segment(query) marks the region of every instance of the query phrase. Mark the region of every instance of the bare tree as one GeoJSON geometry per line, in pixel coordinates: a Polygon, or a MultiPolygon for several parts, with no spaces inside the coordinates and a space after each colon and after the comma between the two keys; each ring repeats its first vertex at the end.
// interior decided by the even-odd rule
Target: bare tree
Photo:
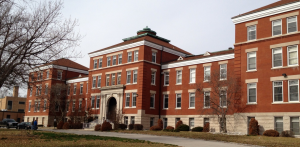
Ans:
{"type": "Polygon", "coordinates": [[[22,0],[0,0],[0,87],[10,87],[14,85],[20,85],[28,82],[28,71],[48,62],[64,57],[65,58],[79,57],[81,55],[74,50],[81,38],[79,34],[75,32],[75,27],[78,25],[77,20],[68,19],[64,19],[61,13],[63,6],[63,1],[43,1],[39,3],[34,1],[22,0]]]}
{"type": "Polygon", "coordinates": [[[240,99],[240,89],[241,89],[240,85],[239,85],[236,77],[232,71],[223,71],[215,70],[209,75],[207,75],[208,82],[206,83],[197,83],[196,86],[197,93],[196,94],[197,97],[200,97],[200,104],[203,104],[203,107],[200,107],[200,110],[201,114],[208,115],[216,115],[218,118],[219,123],[221,132],[227,133],[227,129],[226,118],[228,114],[232,114],[234,112],[241,110],[240,99]]]}

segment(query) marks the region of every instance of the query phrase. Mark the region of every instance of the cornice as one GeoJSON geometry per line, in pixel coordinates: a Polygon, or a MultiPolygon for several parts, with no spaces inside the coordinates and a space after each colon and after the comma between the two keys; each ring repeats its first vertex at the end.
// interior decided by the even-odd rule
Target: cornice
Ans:
{"type": "Polygon", "coordinates": [[[277,7],[265,10],[250,14],[234,18],[232,20],[234,24],[237,24],[249,21],[254,20],[261,18],[278,14],[290,11],[299,9],[300,7],[300,2],[296,2],[294,3],[293,3],[277,7]]]}
{"type": "Polygon", "coordinates": [[[58,69],[71,71],[84,74],[88,74],[90,72],[83,70],[77,69],[69,67],[62,66],[56,65],[47,65],[45,66],[39,67],[28,71],[31,72],[32,72],[44,70],[52,68],[54,68],[58,69]]]}

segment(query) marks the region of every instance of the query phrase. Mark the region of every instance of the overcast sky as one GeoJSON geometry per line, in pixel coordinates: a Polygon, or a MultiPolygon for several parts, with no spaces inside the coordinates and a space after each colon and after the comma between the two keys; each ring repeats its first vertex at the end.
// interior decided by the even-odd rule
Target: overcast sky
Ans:
{"type": "Polygon", "coordinates": [[[228,47],[233,47],[235,34],[234,25],[231,20],[231,17],[241,14],[277,1],[279,0],[147,0],[71,0],[64,0],[64,8],[62,13],[65,17],[69,17],[78,19],[79,23],[78,29],[84,37],[80,46],[76,49],[81,51],[84,57],[79,59],[75,59],[75,61],[85,66],[89,67],[89,58],[88,53],[100,49],[119,43],[123,42],[122,39],[136,35],[137,31],[142,29],[147,26],[157,32],[158,36],[171,40],[170,43],[193,54],[201,54],[207,51],[211,52],[221,50],[228,49],[228,47]]]}

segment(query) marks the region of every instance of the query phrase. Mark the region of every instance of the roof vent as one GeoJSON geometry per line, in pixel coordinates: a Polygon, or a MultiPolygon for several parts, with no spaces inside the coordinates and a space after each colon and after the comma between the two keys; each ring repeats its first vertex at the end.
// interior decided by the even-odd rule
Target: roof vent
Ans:
{"type": "Polygon", "coordinates": [[[230,47],[229,46],[228,50],[232,50],[234,48],[230,47]]]}
{"type": "Polygon", "coordinates": [[[210,54],[207,50],[204,54],[204,56],[209,56],[210,54]]]}
{"type": "Polygon", "coordinates": [[[184,59],[180,56],[178,59],[178,61],[179,61],[184,59]]]}

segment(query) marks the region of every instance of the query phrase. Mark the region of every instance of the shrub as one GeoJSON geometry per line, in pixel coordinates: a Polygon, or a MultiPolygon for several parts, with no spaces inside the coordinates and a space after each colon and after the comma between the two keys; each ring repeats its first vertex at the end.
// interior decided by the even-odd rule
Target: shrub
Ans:
{"type": "Polygon", "coordinates": [[[267,130],[262,134],[265,136],[278,137],[279,137],[279,133],[275,130],[267,130]]]}
{"type": "Polygon", "coordinates": [[[204,128],[203,126],[203,131],[201,132],[209,132],[210,130],[210,124],[209,123],[205,123],[204,128]]]}
{"type": "Polygon", "coordinates": [[[251,118],[250,122],[249,123],[249,135],[259,135],[259,128],[258,121],[254,119],[256,118],[251,118]]]}
{"type": "Polygon", "coordinates": [[[94,130],[96,131],[100,131],[101,129],[101,124],[98,124],[96,125],[94,130]]]}
{"type": "Polygon", "coordinates": [[[287,131],[282,131],[280,135],[282,137],[293,137],[294,139],[294,133],[292,131],[286,130],[287,131]]]}
{"type": "Polygon", "coordinates": [[[73,129],[82,129],[83,127],[83,123],[74,123],[73,125],[73,129]]]}
{"type": "Polygon", "coordinates": [[[192,132],[202,132],[203,131],[203,127],[196,127],[192,129],[192,132]]]}
{"type": "Polygon", "coordinates": [[[161,131],[163,129],[157,125],[155,126],[150,127],[150,130],[153,131],[161,131]]]}
{"type": "Polygon", "coordinates": [[[157,123],[158,125],[161,129],[162,131],[163,127],[163,121],[160,119],[159,118],[157,123]]]}
{"type": "Polygon", "coordinates": [[[102,125],[100,130],[103,131],[108,131],[112,130],[112,125],[108,122],[104,121],[102,125]]]}
{"type": "Polygon", "coordinates": [[[133,130],[134,126],[134,124],[130,124],[128,125],[129,129],[129,130],[133,130]]]}
{"type": "Polygon", "coordinates": [[[70,126],[68,122],[65,122],[63,126],[63,129],[70,129],[70,126]]]}
{"type": "Polygon", "coordinates": [[[64,124],[64,122],[62,121],[60,121],[57,126],[57,129],[62,129],[64,124]]]}
{"type": "Polygon", "coordinates": [[[143,130],[143,125],[141,124],[134,124],[133,128],[134,126],[134,130],[143,130]]]}
{"type": "Polygon", "coordinates": [[[176,123],[175,128],[176,129],[181,125],[183,124],[181,120],[180,120],[176,123]]]}
{"type": "Polygon", "coordinates": [[[174,127],[170,126],[168,126],[167,125],[166,130],[174,130],[174,127]]]}
{"type": "Polygon", "coordinates": [[[190,129],[188,125],[184,124],[180,125],[177,129],[179,131],[189,131],[189,129],[190,129]]]}
{"type": "Polygon", "coordinates": [[[119,129],[125,130],[127,127],[127,125],[123,124],[119,124],[119,129]]]}
{"type": "Polygon", "coordinates": [[[69,129],[73,129],[73,125],[74,125],[73,121],[69,119],[67,122],[69,123],[69,129]]]}

